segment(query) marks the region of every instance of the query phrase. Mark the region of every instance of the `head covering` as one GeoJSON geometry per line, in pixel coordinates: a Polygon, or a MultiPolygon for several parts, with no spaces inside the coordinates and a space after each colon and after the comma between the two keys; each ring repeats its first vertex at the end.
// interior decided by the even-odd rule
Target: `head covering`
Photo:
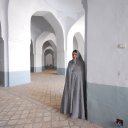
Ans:
{"type": "Polygon", "coordinates": [[[79,51],[77,50],[73,50],[72,54],[74,52],[78,53],[77,54],[77,57],[76,62],[79,62],[77,61],[82,62],[83,62],[83,59],[79,51]]]}
{"type": "Polygon", "coordinates": [[[79,61],[83,61],[83,59],[79,51],[77,49],[77,60],[79,61]]]}

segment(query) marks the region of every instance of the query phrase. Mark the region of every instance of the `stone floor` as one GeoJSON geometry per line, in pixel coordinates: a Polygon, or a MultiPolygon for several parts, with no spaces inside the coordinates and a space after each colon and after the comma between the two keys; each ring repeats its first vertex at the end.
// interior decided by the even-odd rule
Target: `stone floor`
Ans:
{"type": "Polygon", "coordinates": [[[65,77],[61,75],[57,75],[55,71],[51,70],[47,70],[42,73],[32,73],[32,82],[29,84],[14,87],[10,88],[4,88],[0,87],[0,128],[101,128],[101,127],[95,124],[89,122],[85,120],[77,119],[73,119],[62,114],[59,111],[61,99],[64,85],[64,81],[65,77]]]}

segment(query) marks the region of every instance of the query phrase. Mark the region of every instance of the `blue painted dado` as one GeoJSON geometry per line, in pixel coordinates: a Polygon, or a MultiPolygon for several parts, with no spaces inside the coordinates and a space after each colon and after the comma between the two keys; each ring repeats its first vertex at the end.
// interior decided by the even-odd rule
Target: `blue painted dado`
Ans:
{"type": "Polygon", "coordinates": [[[9,72],[9,87],[23,84],[30,83],[31,81],[31,76],[30,71],[20,71],[16,72],[9,72]]]}
{"type": "Polygon", "coordinates": [[[60,75],[65,75],[66,69],[64,68],[57,68],[57,73],[60,75]]]}
{"type": "Polygon", "coordinates": [[[45,67],[43,66],[41,67],[31,67],[31,72],[41,72],[45,70],[45,67]]]}
{"type": "Polygon", "coordinates": [[[114,128],[114,120],[117,118],[123,119],[124,123],[124,128],[128,128],[128,87],[122,87],[106,85],[95,84],[93,83],[88,83],[87,86],[87,106],[88,116],[88,120],[92,122],[100,125],[104,127],[105,128],[114,128]]]}
{"type": "Polygon", "coordinates": [[[31,71],[25,71],[11,72],[4,72],[0,71],[0,86],[5,87],[10,87],[24,84],[32,82],[31,81],[31,76],[29,75],[31,75],[30,72],[31,71]]]}

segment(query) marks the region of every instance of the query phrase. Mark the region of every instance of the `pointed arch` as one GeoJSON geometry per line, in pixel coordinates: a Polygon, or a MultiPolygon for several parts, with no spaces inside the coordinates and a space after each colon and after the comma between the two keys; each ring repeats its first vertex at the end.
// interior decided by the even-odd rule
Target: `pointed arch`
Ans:
{"type": "Polygon", "coordinates": [[[71,28],[68,33],[67,40],[67,64],[70,59],[71,61],[73,48],[73,42],[75,47],[75,43],[76,45],[78,48],[78,49],[80,52],[83,58],[84,58],[84,51],[85,47],[84,49],[85,43],[85,16],[83,15],[71,28]]]}
{"type": "MultiPolygon", "coordinates": [[[[58,61],[57,62],[57,70],[58,74],[65,74],[65,49],[64,38],[64,34],[62,26],[59,21],[56,17],[56,16],[51,13],[52,12],[42,11],[38,11],[33,14],[35,16],[40,16],[44,17],[53,28],[55,33],[50,33],[55,35],[55,40],[57,41],[53,41],[53,38],[52,41],[55,42],[56,42],[57,50],[57,60],[60,60],[58,61]]],[[[45,32],[46,36],[47,34],[48,33],[50,32],[45,32]]],[[[36,47],[37,45],[37,40],[36,42],[36,47]]],[[[41,51],[42,50],[38,51],[41,52],[41,51]]]]}

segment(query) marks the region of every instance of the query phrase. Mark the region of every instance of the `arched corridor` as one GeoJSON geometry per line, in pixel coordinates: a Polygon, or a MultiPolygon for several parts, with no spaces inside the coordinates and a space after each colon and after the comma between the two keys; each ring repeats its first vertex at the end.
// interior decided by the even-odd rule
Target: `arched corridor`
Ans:
{"type": "MultiPolygon", "coordinates": [[[[43,107],[40,109],[40,106],[45,106],[46,110],[50,108],[59,114],[59,108],[63,87],[57,86],[56,85],[60,79],[62,86],[64,85],[64,80],[61,75],[65,75],[68,62],[72,59],[72,53],[73,49],[78,49],[80,52],[85,62],[85,78],[87,90],[87,111],[88,121],[96,123],[105,128],[113,128],[115,124],[114,120],[119,118],[124,121],[124,127],[128,127],[128,117],[127,113],[128,103],[128,38],[128,0],[0,0],[0,88],[0,128],[5,125],[13,128],[17,125],[24,124],[24,126],[28,128],[30,123],[30,127],[37,127],[32,124],[33,118],[31,120],[32,112],[35,111],[38,113],[34,113],[34,120],[39,112],[34,109],[30,110],[32,107],[45,111],[43,107]],[[54,90],[54,101],[51,97],[53,90],[54,90]],[[54,83],[54,78],[57,78],[56,83],[54,83]],[[51,68],[55,69],[51,74],[51,68]],[[18,120],[25,116],[24,120],[18,120]],[[29,119],[26,122],[26,115],[29,119]],[[47,87],[43,86],[46,83],[47,87]],[[55,90],[52,86],[56,87],[55,90]],[[57,94],[57,100],[55,97],[57,94]],[[55,92],[59,89],[57,93],[55,92]]],[[[43,115],[41,119],[45,125],[44,127],[59,127],[56,121],[54,124],[54,118],[48,117],[43,115]],[[45,126],[50,119],[50,126],[45,126]]],[[[68,125],[62,127],[72,128],[69,118],[65,117],[68,125]]],[[[74,120],[73,125],[75,121],[78,123],[74,127],[80,127],[78,122],[74,120]]],[[[89,124],[91,128],[94,125],[89,124]]],[[[88,123],[86,122],[88,127],[88,123]]]]}
{"type": "Polygon", "coordinates": [[[64,76],[62,75],[57,75],[57,72],[54,70],[48,70],[41,73],[32,73],[32,83],[28,84],[7,89],[3,88],[0,88],[0,117],[0,127],[4,128],[8,127],[15,128],[86,128],[102,128],[85,120],[75,119],[70,118],[65,115],[61,114],[59,111],[62,94],[64,85],[64,76]]]}

